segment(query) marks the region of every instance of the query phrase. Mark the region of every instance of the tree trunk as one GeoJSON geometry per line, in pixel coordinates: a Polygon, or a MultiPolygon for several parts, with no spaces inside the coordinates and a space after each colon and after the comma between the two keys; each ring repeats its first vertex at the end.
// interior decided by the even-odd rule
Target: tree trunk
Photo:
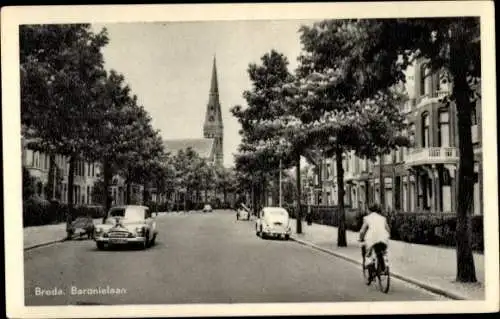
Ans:
{"type": "Polygon", "coordinates": [[[131,182],[129,178],[127,178],[126,185],[126,205],[130,205],[131,203],[131,182]]]}
{"type": "Polygon", "coordinates": [[[46,197],[50,199],[52,201],[56,200],[57,177],[57,166],[55,160],[55,156],[54,154],[50,154],[49,159],[49,172],[48,177],[47,188],[46,197]]]}
{"type": "Polygon", "coordinates": [[[337,191],[338,199],[338,230],[337,247],[347,247],[346,236],[345,214],[344,205],[344,174],[342,162],[342,149],[339,147],[337,147],[335,157],[336,161],[337,177],[337,181],[338,193],[337,191]]]}
{"type": "MultiPolygon", "coordinates": [[[[463,64],[456,68],[462,71],[453,72],[453,93],[455,97],[458,117],[458,141],[459,153],[458,178],[458,188],[456,236],[457,254],[457,275],[456,280],[459,282],[477,282],[471,243],[471,233],[468,216],[468,213],[472,211],[472,207],[474,187],[474,158],[471,131],[471,116],[472,106],[468,95],[469,89],[465,73],[463,69],[467,64],[463,64]]],[[[463,54],[464,51],[459,51],[454,54],[463,54]]],[[[460,56],[457,60],[462,60],[460,56]]],[[[455,63],[461,63],[456,60],[455,63]]]]}
{"type": "Polygon", "coordinates": [[[379,195],[380,205],[383,211],[385,211],[385,179],[383,174],[384,170],[383,168],[384,162],[384,158],[383,154],[380,154],[379,159],[379,195]]]}
{"type": "Polygon", "coordinates": [[[71,225],[73,220],[74,206],[74,182],[75,164],[76,160],[74,155],[69,156],[69,161],[68,184],[68,203],[66,221],[66,226],[68,239],[70,239],[73,233],[71,229],[71,225]]]}
{"type": "Polygon", "coordinates": [[[143,185],[143,205],[147,205],[147,204],[149,200],[149,191],[147,185],[147,183],[146,183],[144,184],[143,185]]]}
{"type": "Polygon", "coordinates": [[[112,174],[110,164],[109,162],[106,158],[103,162],[103,177],[104,197],[104,201],[103,205],[105,210],[105,214],[108,214],[107,213],[111,207],[112,200],[109,192],[109,188],[112,177],[112,174]]]}
{"type": "Polygon", "coordinates": [[[302,232],[302,226],[301,221],[302,217],[301,210],[301,180],[300,159],[300,155],[297,155],[296,172],[297,197],[297,205],[296,212],[297,210],[296,223],[296,230],[297,234],[301,234],[302,232]]]}

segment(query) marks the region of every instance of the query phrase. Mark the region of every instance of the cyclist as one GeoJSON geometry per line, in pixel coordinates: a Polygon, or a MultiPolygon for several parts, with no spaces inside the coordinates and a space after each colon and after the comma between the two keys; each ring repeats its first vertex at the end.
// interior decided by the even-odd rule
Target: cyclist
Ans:
{"type": "Polygon", "coordinates": [[[369,214],[363,218],[363,224],[360,231],[359,237],[359,241],[364,243],[363,249],[366,249],[365,256],[368,261],[367,267],[373,265],[375,261],[372,252],[375,249],[382,251],[386,251],[390,237],[390,231],[386,217],[382,215],[382,211],[379,205],[376,204],[369,207],[369,214]]]}

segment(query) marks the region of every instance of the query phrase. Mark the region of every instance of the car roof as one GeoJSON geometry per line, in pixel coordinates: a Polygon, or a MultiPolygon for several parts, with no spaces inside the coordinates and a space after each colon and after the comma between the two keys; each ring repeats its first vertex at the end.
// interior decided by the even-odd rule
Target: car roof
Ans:
{"type": "Polygon", "coordinates": [[[280,211],[288,213],[288,212],[285,208],[279,207],[264,207],[263,210],[265,212],[273,212],[280,211]]]}

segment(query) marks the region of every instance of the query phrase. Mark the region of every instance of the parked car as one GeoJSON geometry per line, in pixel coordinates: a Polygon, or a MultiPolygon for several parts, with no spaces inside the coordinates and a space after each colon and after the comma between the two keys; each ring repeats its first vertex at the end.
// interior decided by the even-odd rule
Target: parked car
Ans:
{"type": "Polygon", "coordinates": [[[250,212],[243,208],[238,208],[236,214],[237,220],[249,220],[250,218],[250,212]]]}
{"type": "Polygon", "coordinates": [[[151,213],[149,208],[145,206],[135,205],[128,205],[124,206],[117,206],[110,209],[103,224],[95,226],[94,239],[98,249],[103,249],[107,245],[128,245],[132,244],[139,245],[144,249],[150,246],[154,245],[158,232],[155,219],[156,214],[151,213]]]}
{"type": "Polygon", "coordinates": [[[77,235],[77,237],[81,238],[86,235],[88,239],[94,238],[93,237],[95,229],[94,223],[92,217],[88,216],[80,216],[75,219],[71,224],[71,225],[67,231],[73,236],[77,235]]]}
{"type": "Polygon", "coordinates": [[[286,209],[279,207],[264,207],[259,213],[256,223],[255,227],[256,231],[256,235],[262,238],[268,237],[289,239],[291,233],[291,229],[289,219],[289,215],[286,209]]]}
{"type": "Polygon", "coordinates": [[[203,208],[203,212],[212,212],[212,208],[211,205],[207,204],[205,204],[203,208]]]}

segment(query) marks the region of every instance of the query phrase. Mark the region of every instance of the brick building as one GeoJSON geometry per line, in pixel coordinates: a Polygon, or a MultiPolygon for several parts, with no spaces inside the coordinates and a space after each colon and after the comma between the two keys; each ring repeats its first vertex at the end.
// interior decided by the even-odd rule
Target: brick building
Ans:
{"type": "MultiPolygon", "coordinates": [[[[453,103],[448,106],[440,102],[440,98],[450,92],[451,85],[443,83],[439,74],[430,74],[421,60],[407,71],[407,90],[410,98],[401,108],[406,115],[408,129],[405,133],[413,143],[414,147],[397,149],[383,158],[382,169],[385,191],[385,209],[406,212],[447,212],[454,213],[456,209],[458,155],[458,139],[456,109],[453,103]]],[[[379,171],[380,159],[373,162],[359,158],[351,154],[346,154],[343,160],[346,205],[356,208],[364,209],[368,203],[379,202],[380,186],[379,171]]],[[[475,175],[472,214],[482,214],[483,201],[482,178],[481,113],[481,101],[478,101],[472,115],[471,131],[474,148],[474,163],[475,175]]],[[[321,191],[317,192],[316,203],[327,205],[337,205],[337,192],[335,162],[333,158],[322,159],[321,168],[321,191]]],[[[319,180],[316,175],[316,184],[319,180]]]]}

